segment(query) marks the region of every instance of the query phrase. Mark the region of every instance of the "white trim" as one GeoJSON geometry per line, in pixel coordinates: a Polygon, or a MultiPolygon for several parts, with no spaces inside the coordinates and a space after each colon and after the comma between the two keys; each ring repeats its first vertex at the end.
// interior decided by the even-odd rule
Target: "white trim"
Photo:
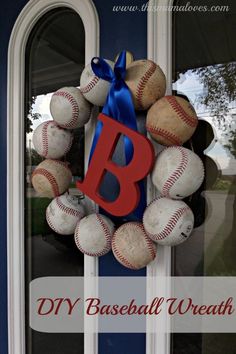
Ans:
{"type": "MultiPolygon", "coordinates": [[[[79,14],[83,22],[85,29],[85,60],[87,64],[92,57],[99,55],[99,22],[96,10],[91,0],[30,0],[20,14],[14,26],[9,44],[8,61],[8,101],[7,134],[8,140],[7,161],[7,173],[8,183],[7,187],[8,235],[8,312],[9,354],[25,354],[25,292],[24,281],[25,277],[24,262],[24,150],[24,86],[25,74],[24,69],[25,59],[24,57],[26,44],[30,33],[37,21],[47,12],[55,8],[62,7],[69,7],[79,14]]],[[[85,334],[85,354],[97,354],[97,335],[85,334]]],[[[85,277],[98,274],[98,264],[96,259],[85,256],[85,277]]],[[[93,123],[86,130],[86,136],[89,146],[91,141],[93,123]]],[[[88,156],[87,147],[86,149],[86,156],[88,156]]]]}
{"type": "MultiPolygon", "coordinates": [[[[172,90],[172,11],[148,11],[148,58],[159,64],[166,76],[167,82],[167,94],[171,94],[172,90]]],[[[157,294],[158,282],[152,280],[152,277],[167,277],[171,275],[171,247],[167,247],[159,246],[156,260],[152,264],[147,267],[147,299],[152,299],[157,294]]],[[[147,321],[146,353],[151,354],[170,354],[170,334],[163,333],[163,328],[165,328],[167,333],[169,329],[169,323],[167,319],[162,325],[162,331],[160,334],[155,325],[155,319],[147,321]]],[[[151,7],[162,5],[169,6],[173,4],[173,0],[150,0],[149,3],[151,7]]],[[[148,187],[148,203],[157,196],[156,191],[149,178],[148,187]]],[[[169,284],[166,283],[162,293],[167,294],[169,290],[169,284]]],[[[160,148],[156,143],[156,151],[160,148]]]]}

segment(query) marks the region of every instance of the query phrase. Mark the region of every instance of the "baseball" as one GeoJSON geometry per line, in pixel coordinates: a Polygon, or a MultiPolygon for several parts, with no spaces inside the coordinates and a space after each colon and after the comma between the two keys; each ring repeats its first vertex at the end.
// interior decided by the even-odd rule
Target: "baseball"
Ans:
{"type": "Polygon", "coordinates": [[[49,198],[53,198],[62,194],[67,190],[70,184],[72,177],[71,171],[68,167],[66,162],[63,162],[58,160],[46,159],[37,166],[32,175],[32,184],[34,188],[39,194],[39,195],[44,196],[49,198]]]}
{"type": "MultiPolygon", "coordinates": [[[[84,69],[81,75],[80,82],[80,89],[82,93],[87,100],[93,104],[97,106],[104,106],[111,84],[111,83],[105,80],[98,78],[94,73],[92,69],[91,64],[88,64],[84,69]]],[[[106,62],[110,65],[113,70],[114,67],[114,62],[110,61],[111,60],[106,60],[106,62]]]]}
{"type": "Polygon", "coordinates": [[[49,226],[53,230],[57,233],[63,235],[69,235],[74,234],[75,230],[77,224],[85,214],[84,209],[82,205],[78,203],[78,199],[72,196],[66,193],[53,199],[47,208],[46,213],[46,219],[49,226]]]}
{"type": "Polygon", "coordinates": [[[181,145],[190,138],[193,134],[196,128],[198,123],[198,119],[195,111],[192,105],[187,101],[181,97],[173,96],[165,96],[156,102],[149,110],[147,115],[146,126],[147,130],[150,134],[152,138],[160,144],[168,146],[173,145],[181,145]]]}
{"type": "Polygon", "coordinates": [[[55,159],[59,159],[65,155],[70,150],[73,140],[73,136],[71,132],[62,128],[54,121],[48,121],[39,125],[35,130],[33,134],[33,144],[35,149],[39,155],[46,158],[55,159]]]}
{"type": "Polygon", "coordinates": [[[144,229],[142,224],[138,222],[129,222],[122,225],[118,228],[114,234],[112,241],[112,250],[115,257],[119,263],[128,268],[136,270],[140,269],[148,265],[156,256],[156,247],[152,240],[148,237],[144,229]]]}
{"type": "Polygon", "coordinates": [[[87,102],[78,88],[74,87],[63,87],[55,92],[52,96],[50,103],[50,111],[53,118],[58,124],[60,126],[64,128],[70,129],[74,129],[82,127],[87,123],[90,117],[91,109],[89,102],[87,102]]]}
{"type": "MultiPolygon", "coordinates": [[[[126,51],[126,67],[134,61],[134,57],[132,53],[128,51],[126,51]]],[[[116,63],[121,53],[121,52],[117,54],[114,61],[116,62],[114,63],[116,63]]]]}
{"type": "Polygon", "coordinates": [[[83,253],[89,256],[103,256],[111,250],[111,241],[114,231],[114,225],[111,220],[107,217],[103,215],[99,214],[90,214],[82,219],[76,226],[75,235],[75,242],[79,250],[83,253]]]}
{"type": "Polygon", "coordinates": [[[182,199],[194,193],[201,185],[204,179],[204,167],[202,162],[198,155],[186,148],[178,146],[172,146],[163,150],[157,157],[152,174],[152,181],[153,183],[160,193],[163,196],[175,199],[182,199]]]}
{"type": "Polygon", "coordinates": [[[135,109],[140,110],[145,110],[149,108],[155,101],[164,96],[166,89],[166,79],[164,74],[160,67],[151,60],[139,60],[133,62],[127,66],[125,81],[131,92],[135,109]]]}
{"type": "Polygon", "coordinates": [[[179,244],[185,241],[190,235],[193,229],[194,221],[194,217],[192,212],[190,208],[182,201],[169,199],[164,197],[158,198],[149,204],[144,213],[143,220],[144,228],[151,239],[159,244],[167,246],[174,246],[179,244]]]}

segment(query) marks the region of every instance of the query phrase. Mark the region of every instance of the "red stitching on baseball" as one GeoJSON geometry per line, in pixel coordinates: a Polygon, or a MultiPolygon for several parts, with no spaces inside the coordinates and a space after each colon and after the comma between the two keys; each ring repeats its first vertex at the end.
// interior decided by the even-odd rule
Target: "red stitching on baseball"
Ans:
{"type": "Polygon", "coordinates": [[[67,206],[63,204],[61,200],[60,201],[60,197],[57,197],[56,199],[56,203],[58,206],[60,210],[61,210],[67,214],[74,216],[81,219],[83,216],[83,215],[80,211],[67,206]]]}
{"type": "Polygon", "coordinates": [[[96,214],[97,219],[101,226],[103,230],[105,237],[106,241],[106,245],[103,251],[100,252],[105,252],[105,253],[111,249],[111,242],[112,236],[108,227],[99,214],[96,214]]]}
{"type": "MultiPolygon", "coordinates": [[[[45,123],[44,124],[42,130],[42,141],[43,149],[42,156],[46,157],[47,159],[48,153],[48,134],[47,136],[48,131],[48,127],[51,126],[56,126],[59,130],[63,130],[63,128],[58,125],[55,121],[49,121],[45,123]]],[[[68,145],[65,151],[64,156],[70,149],[72,144],[73,138],[74,137],[71,137],[68,145]]]]}
{"type": "Polygon", "coordinates": [[[115,241],[112,240],[112,249],[117,258],[119,259],[122,264],[128,268],[135,270],[137,270],[137,268],[132,265],[119,251],[116,246],[115,241]]]}
{"type": "Polygon", "coordinates": [[[79,233],[78,231],[79,227],[76,231],[75,236],[75,240],[77,248],[81,251],[79,252],[83,252],[82,253],[92,257],[97,257],[102,256],[105,254],[101,251],[102,252],[91,253],[86,251],[81,247],[79,239],[79,233]]]}
{"type": "Polygon", "coordinates": [[[52,188],[53,193],[55,197],[59,195],[60,195],[59,188],[57,182],[55,178],[50,172],[45,169],[41,168],[36,168],[38,169],[35,169],[32,175],[32,178],[37,175],[41,175],[45,177],[49,182],[52,188]]]}
{"type": "Polygon", "coordinates": [[[49,124],[50,126],[52,122],[53,124],[53,121],[49,121],[45,123],[44,124],[42,130],[42,140],[43,150],[42,155],[45,157],[47,157],[48,153],[48,140],[47,131],[49,124]]]}
{"type": "Polygon", "coordinates": [[[111,235],[109,230],[107,226],[103,221],[100,216],[101,215],[96,214],[97,218],[97,220],[102,227],[103,231],[104,232],[107,244],[106,245],[101,251],[92,253],[85,251],[82,247],[79,240],[79,224],[75,231],[75,241],[78,249],[83,253],[89,256],[96,257],[103,256],[106,252],[110,250],[111,246],[111,239],[112,235],[111,235]]]}
{"type": "Polygon", "coordinates": [[[148,231],[147,233],[152,239],[155,238],[155,240],[161,240],[167,237],[173,230],[180,218],[185,212],[190,210],[189,207],[182,207],[184,208],[179,208],[171,217],[167,224],[162,231],[157,234],[150,234],[148,231]]]}
{"type": "Polygon", "coordinates": [[[52,161],[62,166],[71,174],[71,171],[66,162],[60,161],[62,160],[50,159],[52,161]]]}
{"type": "Polygon", "coordinates": [[[136,94],[135,92],[137,102],[140,108],[141,106],[142,108],[142,103],[143,93],[146,84],[155,71],[157,66],[154,62],[150,61],[150,66],[148,70],[146,72],[141,78],[137,86],[136,94]]]}
{"type": "Polygon", "coordinates": [[[175,135],[166,130],[165,130],[161,128],[156,127],[149,125],[147,125],[146,128],[149,133],[158,135],[163,137],[168,140],[171,144],[176,145],[181,145],[182,143],[179,138],[175,135]]]}
{"type": "Polygon", "coordinates": [[[144,228],[143,224],[139,225],[136,226],[140,227],[143,232],[145,241],[146,241],[148,249],[149,249],[152,259],[154,260],[156,256],[156,249],[153,243],[153,242],[148,236],[144,228]]]}
{"type": "Polygon", "coordinates": [[[188,125],[192,127],[196,127],[198,123],[198,119],[194,118],[188,114],[187,113],[179,103],[176,98],[175,96],[165,96],[166,99],[171,106],[172,108],[183,121],[188,125]]]}
{"type": "Polygon", "coordinates": [[[89,93],[88,92],[94,88],[92,87],[96,87],[94,86],[99,82],[99,78],[96,76],[94,76],[90,82],[85,86],[81,88],[80,86],[80,89],[83,94],[89,93]]]}
{"type": "MultiPolygon", "coordinates": [[[[144,234],[144,238],[147,244],[147,246],[153,260],[156,256],[156,251],[152,242],[148,237],[143,225],[137,222],[129,222],[123,225],[130,225],[135,228],[137,229],[141,229],[142,230],[144,234]]],[[[120,252],[115,242],[116,240],[117,232],[115,232],[112,241],[112,249],[114,253],[120,261],[122,264],[131,269],[135,270],[139,269],[138,268],[132,265],[120,252]]]]}
{"type": "Polygon", "coordinates": [[[163,186],[162,191],[162,195],[168,197],[169,197],[169,194],[170,190],[175,183],[182,175],[187,166],[188,162],[188,155],[186,151],[183,147],[179,147],[178,146],[174,147],[167,148],[169,149],[176,149],[180,152],[181,156],[181,158],[179,166],[173,172],[166,181],[163,186]]]}
{"type": "Polygon", "coordinates": [[[54,232],[58,233],[58,229],[57,231],[53,224],[51,220],[49,215],[48,214],[47,212],[46,214],[46,218],[47,222],[50,227],[54,232]]]}
{"type": "Polygon", "coordinates": [[[59,125],[65,128],[75,128],[77,125],[79,113],[79,108],[77,103],[73,96],[67,92],[63,91],[57,91],[52,95],[54,96],[58,96],[66,98],[70,103],[72,107],[72,115],[71,120],[67,123],[61,124],[59,125]]]}
{"type": "Polygon", "coordinates": [[[70,140],[66,149],[65,148],[64,156],[69,152],[72,146],[73,140],[73,135],[72,137],[71,135],[70,140]]]}

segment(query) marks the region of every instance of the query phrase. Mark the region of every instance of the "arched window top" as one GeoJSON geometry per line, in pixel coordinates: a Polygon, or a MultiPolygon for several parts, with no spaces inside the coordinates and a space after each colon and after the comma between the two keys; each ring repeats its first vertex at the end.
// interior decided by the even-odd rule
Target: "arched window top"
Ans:
{"type": "Polygon", "coordinates": [[[89,45],[85,49],[86,64],[90,60],[93,55],[98,55],[99,48],[99,44],[98,40],[99,36],[99,22],[95,6],[91,0],[82,1],[72,0],[64,0],[60,1],[52,0],[41,2],[37,0],[31,0],[23,9],[18,18],[13,29],[9,45],[9,64],[10,66],[13,59],[13,54],[18,55],[23,54],[28,37],[34,26],[43,15],[49,11],[59,7],[67,7],[72,9],[79,14],[83,22],[85,30],[86,40],[89,45]]]}
{"type": "Polygon", "coordinates": [[[29,71],[31,85],[30,85],[32,96],[53,92],[63,86],[79,86],[80,76],[84,67],[85,59],[85,32],[82,20],[75,11],[67,7],[61,7],[49,11],[41,17],[31,32],[28,39],[26,47],[26,71],[29,71]]]}
{"type": "MultiPolygon", "coordinates": [[[[86,0],[82,1],[76,0],[48,0],[42,1],[34,0],[30,0],[19,15],[12,32],[9,44],[8,59],[8,130],[7,134],[8,138],[8,188],[7,192],[8,206],[8,281],[9,341],[9,354],[25,354],[25,290],[24,286],[25,280],[25,246],[24,242],[25,238],[24,211],[24,167],[25,153],[24,155],[25,143],[24,125],[25,119],[25,71],[26,63],[25,58],[26,48],[32,32],[38,26],[34,26],[40,22],[44,15],[55,10],[60,11],[61,8],[72,10],[79,15],[84,28],[85,44],[83,51],[83,64],[88,63],[92,57],[99,55],[99,24],[96,10],[91,0],[86,0]]],[[[95,263],[85,260],[85,270],[86,274],[96,274],[97,269],[95,263]]],[[[96,337],[93,342],[90,338],[89,345],[85,345],[85,353],[96,353],[96,337]]],[[[47,88],[40,86],[38,81],[35,86],[38,90],[37,94],[53,91],[57,88],[51,86],[47,88]]],[[[86,129],[85,136],[87,140],[86,145],[89,146],[92,135],[92,125],[90,124],[86,129]]],[[[85,150],[85,160],[88,154],[85,150]]],[[[70,85],[77,85],[71,81],[70,85]]]]}

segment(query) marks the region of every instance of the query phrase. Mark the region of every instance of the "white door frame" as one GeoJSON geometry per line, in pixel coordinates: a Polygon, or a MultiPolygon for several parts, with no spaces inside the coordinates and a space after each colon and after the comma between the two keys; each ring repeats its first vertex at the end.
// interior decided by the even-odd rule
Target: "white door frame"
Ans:
{"type": "MultiPolygon", "coordinates": [[[[24,74],[25,49],[28,37],[32,29],[41,16],[52,9],[66,6],[76,11],[80,16],[84,24],[86,44],[85,60],[87,64],[93,56],[99,55],[99,23],[96,10],[91,0],[31,0],[24,8],[17,20],[13,29],[9,45],[8,64],[8,154],[7,161],[8,185],[7,189],[8,203],[8,307],[9,354],[25,354],[25,306],[24,233],[24,123],[24,74]]],[[[172,44],[171,31],[172,13],[168,11],[148,11],[148,58],[153,60],[161,66],[167,77],[167,93],[171,93],[172,69],[172,44]]],[[[155,332],[155,322],[148,322],[147,325],[153,334],[147,334],[146,354],[170,354],[170,335],[155,332]]],[[[147,277],[160,276],[169,276],[171,272],[171,247],[159,247],[157,260],[147,267],[147,277]]],[[[98,261],[94,258],[85,256],[84,272],[85,278],[98,275],[98,261]]],[[[97,354],[97,335],[85,334],[85,354],[97,354]]],[[[85,161],[87,165],[93,130],[93,126],[86,126],[86,138],[85,161]]],[[[173,0],[150,0],[148,4],[157,6],[161,5],[172,6],[173,0]]],[[[147,296],[152,297],[158,285],[148,279],[147,296]]],[[[155,190],[149,181],[148,194],[149,201],[155,197],[155,190]]],[[[162,325],[168,327],[168,323],[162,325]]]]}
{"type": "MultiPolygon", "coordinates": [[[[9,354],[25,354],[25,270],[24,265],[25,261],[24,240],[24,136],[24,98],[25,76],[25,52],[26,44],[32,29],[37,22],[46,12],[59,7],[69,7],[78,13],[83,22],[85,30],[85,63],[90,62],[91,58],[99,55],[99,22],[96,10],[92,0],[30,0],[19,15],[13,29],[9,43],[8,60],[8,96],[7,137],[7,217],[8,233],[7,235],[8,249],[8,330],[9,354]]],[[[84,288],[94,286],[91,276],[98,276],[98,263],[96,259],[85,255],[84,260],[84,274],[85,280],[90,278],[90,283],[86,284],[84,288]]],[[[93,334],[85,333],[85,354],[97,354],[97,335],[93,334]]],[[[93,130],[93,123],[86,126],[85,133],[86,137],[85,164],[87,165],[93,130]]]]}
{"type": "MultiPolygon", "coordinates": [[[[150,9],[148,12],[148,36],[147,40],[148,46],[148,58],[159,64],[166,76],[167,82],[167,94],[171,94],[172,90],[172,12],[167,8],[173,6],[173,0],[149,0],[150,9]],[[163,10],[157,10],[160,5],[163,10]]],[[[155,261],[150,264],[147,268],[147,299],[152,299],[157,295],[158,283],[154,277],[167,277],[171,276],[171,247],[165,246],[158,246],[157,256],[155,261]]],[[[158,333],[158,329],[155,323],[155,319],[147,320],[146,354],[169,354],[171,337],[168,333],[169,327],[169,323],[166,317],[166,321],[162,325],[162,331],[158,333]]],[[[148,187],[148,202],[151,202],[157,195],[156,189],[152,184],[149,178],[148,187]]],[[[170,284],[169,284],[167,279],[165,286],[162,290],[164,295],[168,293],[170,284]]],[[[154,144],[157,152],[159,148],[158,144],[154,144]]]]}

